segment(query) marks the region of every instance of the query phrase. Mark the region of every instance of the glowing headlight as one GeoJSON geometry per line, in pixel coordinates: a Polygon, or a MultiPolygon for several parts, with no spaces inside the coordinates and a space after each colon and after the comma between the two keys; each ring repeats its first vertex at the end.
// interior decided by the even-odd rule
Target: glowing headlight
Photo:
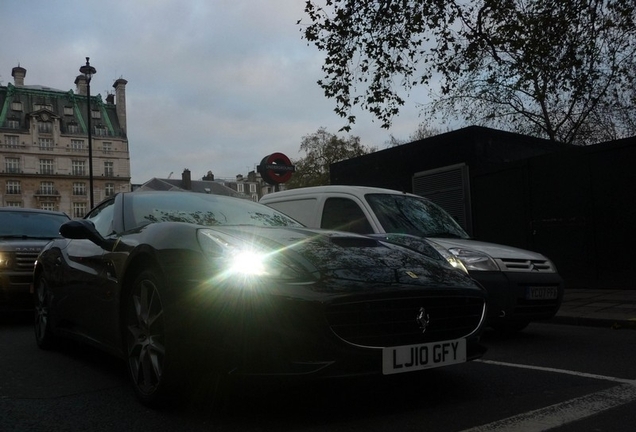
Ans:
{"type": "Polygon", "coordinates": [[[219,277],[224,279],[233,276],[249,277],[260,276],[269,278],[286,279],[298,278],[298,272],[289,264],[285,264],[275,251],[265,250],[257,245],[252,245],[241,239],[207,229],[198,230],[198,239],[202,249],[209,257],[213,270],[219,277]]]}
{"type": "Polygon", "coordinates": [[[0,268],[5,268],[9,266],[9,258],[8,254],[2,253],[0,253],[0,268]]]}
{"type": "Polygon", "coordinates": [[[256,275],[265,275],[266,271],[265,258],[263,254],[255,251],[245,250],[232,251],[233,252],[229,261],[229,267],[227,271],[233,274],[256,275]]]}
{"type": "Polygon", "coordinates": [[[470,271],[499,271],[500,269],[494,260],[489,256],[484,253],[469,249],[457,248],[450,248],[449,252],[462,262],[466,269],[470,271]]]}
{"type": "Polygon", "coordinates": [[[437,250],[440,255],[445,258],[452,267],[465,273],[468,274],[468,272],[466,268],[460,259],[453,254],[449,252],[449,250],[429,239],[427,239],[428,243],[437,250]]]}

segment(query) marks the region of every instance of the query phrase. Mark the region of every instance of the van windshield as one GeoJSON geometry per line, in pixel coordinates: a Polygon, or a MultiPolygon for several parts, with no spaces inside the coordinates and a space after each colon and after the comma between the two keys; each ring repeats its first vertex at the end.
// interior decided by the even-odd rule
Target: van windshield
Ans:
{"type": "Polygon", "coordinates": [[[367,194],[366,199],[377,217],[384,230],[388,233],[397,233],[414,235],[424,237],[469,238],[468,234],[459,225],[445,210],[428,200],[422,198],[405,195],[387,194],[367,194]]]}

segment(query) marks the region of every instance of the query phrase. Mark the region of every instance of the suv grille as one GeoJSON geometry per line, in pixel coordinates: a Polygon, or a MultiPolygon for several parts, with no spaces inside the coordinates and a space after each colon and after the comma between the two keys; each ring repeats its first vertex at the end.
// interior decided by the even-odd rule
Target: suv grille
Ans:
{"type": "Polygon", "coordinates": [[[38,256],[38,252],[16,252],[15,259],[15,270],[22,271],[32,271],[36,260],[38,256]]]}
{"type": "Polygon", "coordinates": [[[501,268],[508,271],[525,272],[531,272],[552,273],[556,272],[551,262],[547,260],[533,260],[511,259],[496,259],[497,262],[501,268]]]}
{"type": "Polygon", "coordinates": [[[379,347],[407,345],[455,339],[467,336],[478,328],[484,315],[485,303],[481,297],[466,297],[422,296],[411,298],[396,298],[373,300],[350,301],[340,304],[332,304],[327,307],[326,314],[331,329],[337,336],[350,343],[365,346],[379,347]],[[422,307],[430,320],[424,333],[416,320],[422,307]]]}

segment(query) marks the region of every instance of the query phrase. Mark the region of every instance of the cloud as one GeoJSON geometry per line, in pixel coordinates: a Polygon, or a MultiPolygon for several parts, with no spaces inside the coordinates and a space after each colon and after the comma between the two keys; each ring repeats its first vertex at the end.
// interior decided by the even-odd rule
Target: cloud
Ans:
{"type": "MultiPolygon", "coordinates": [[[[326,99],[316,82],[321,76],[321,53],[304,41],[296,22],[303,17],[304,2],[297,0],[239,0],[191,1],[150,0],[95,2],[70,0],[55,2],[44,0],[3,0],[0,6],[0,38],[13,41],[3,44],[3,55],[0,59],[0,80],[3,86],[12,81],[11,69],[19,64],[27,69],[26,84],[39,84],[63,90],[75,89],[74,81],[87,55],[97,72],[91,84],[92,92],[105,98],[115,80],[123,76],[127,81],[128,135],[133,183],[142,183],[153,177],[166,178],[172,171],[176,177],[186,167],[196,179],[211,170],[217,178],[246,174],[268,153],[283,152],[293,159],[302,156],[298,151],[302,137],[322,127],[335,134],[345,122],[335,114],[333,101],[326,99]]],[[[416,106],[424,97],[414,96],[389,132],[383,129],[368,114],[360,112],[351,134],[359,136],[364,145],[383,148],[390,135],[407,139],[420,122],[416,106]]]]}

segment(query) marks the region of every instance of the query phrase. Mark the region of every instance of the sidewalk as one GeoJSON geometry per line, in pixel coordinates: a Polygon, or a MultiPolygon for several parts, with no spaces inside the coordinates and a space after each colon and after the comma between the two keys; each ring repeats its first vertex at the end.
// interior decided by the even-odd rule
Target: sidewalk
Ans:
{"type": "Polygon", "coordinates": [[[558,313],[551,321],[558,323],[614,328],[619,329],[627,328],[636,330],[636,290],[588,289],[566,288],[562,305],[558,313]]]}

